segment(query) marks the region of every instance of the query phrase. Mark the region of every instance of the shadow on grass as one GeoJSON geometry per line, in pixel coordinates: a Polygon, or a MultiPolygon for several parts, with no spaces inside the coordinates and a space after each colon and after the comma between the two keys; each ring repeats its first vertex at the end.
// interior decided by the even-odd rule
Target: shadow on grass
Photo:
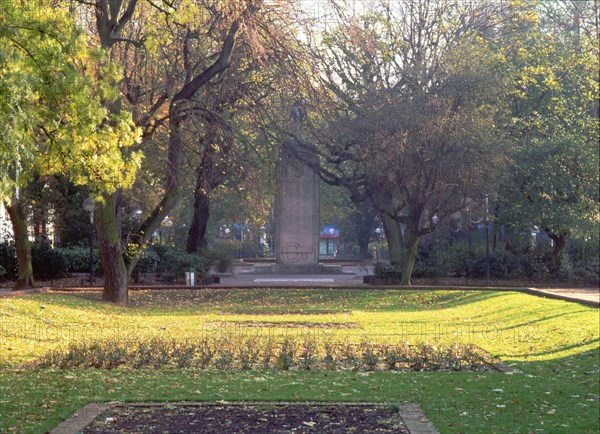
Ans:
{"type": "MultiPolygon", "coordinates": [[[[574,349],[588,346],[600,343],[600,337],[595,339],[591,340],[574,344],[561,346],[548,351],[536,352],[529,353],[529,356],[545,356],[557,354],[574,349]]],[[[595,351],[596,361],[600,355],[598,350],[595,351]]],[[[554,358],[551,360],[561,360],[558,358],[554,358]]],[[[578,357],[576,356],[570,356],[569,358],[578,357]]],[[[600,374],[600,371],[597,373],[600,374]]]]}
{"type": "Polygon", "coordinates": [[[135,370],[42,370],[13,372],[0,370],[0,387],[4,398],[0,403],[0,432],[16,426],[16,432],[45,432],[89,402],[190,401],[275,401],[323,401],[418,402],[440,432],[538,432],[542,426],[544,432],[598,432],[598,353],[596,349],[546,361],[524,362],[519,365],[525,372],[520,374],[423,372],[399,374],[387,372],[367,374],[361,372],[301,371],[279,373],[269,372],[228,371],[218,375],[214,372],[181,369],[135,370]]]}
{"type": "Polygon", "coordinates": [[[304,289],[300,290],[288,289],[232,290],[213,289],[191,290],[142,291],[130,293],[130,305],[135,308],[152,307],[160,308],[195,307],[200,309],[228,311],[234,314],[238,311],[263,313],[267,310],[306,310],[346,312],[350,310],[372,311],[376,312],[387,311],[417,311],[435,308],[453,308],[467,304],[481,302],[503,296],[503,292],[478,291],[412,290],[388,290],[324,289],[304,289]]]}

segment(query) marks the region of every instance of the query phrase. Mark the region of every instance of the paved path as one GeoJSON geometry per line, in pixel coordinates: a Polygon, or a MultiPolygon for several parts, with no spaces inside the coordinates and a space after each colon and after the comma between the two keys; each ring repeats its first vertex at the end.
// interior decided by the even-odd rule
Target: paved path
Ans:
{"type": "Polygon", "coordinates": [[[600,307],[600,290],[591,288],[527,288],[526,292],[544,297],[570,301],[574,301],[591,306],[600,307]]]}
{"type": "MultiPolygon", "coordinates": [[[[219,287],[302,287],[352,288],[374,289],[379,287],[363,283],[363,276],[373,274],[373,266],[343,266],[343,273],[333,274],[293,275],[254,274],[252,266],[236,266],[233,274],[221,276],[219,284],[210,286],[219,287]]],[[[409,289],[446,289],[469,290],[488,290],[519,291],[539,296],[577,302],[590,306],[600,307],[600,288],[547,288],[525,287],[494,287],[443,285],[413,285],[409,289]]],[[[386,288],[402,288],[397,285],[386,286],[386,288]]]]}
{"type": "MultiPolygon", "coordinates": [[[[367,289],[388,288],[392,289],[404,288],[397,285],[383,286],[376,286],[363,283],[363,276],[373,274],[373,266],[343,266],[343,273],[329,274],[288,275],[270,274],[253,274],[253,267],[249,266],[236,266],[233,274],[220,276],[220,284],[209,285],[213,288],[254,288],[277,287],[302,288],[348,288],[367,289]]],[[[538,296],[577,302],[589,306],[600,307],[600,290],[596,288],[549,288],[496,286],[492,287],[449,285],[414,285],[407,289],[473,290],[518,291],[538,296]]],[[[41,288],[16,292],[12,291],[8,288],[0,288],[0,297],[24,295],[30,293],[46,292],[50,288],[41,288]]],[[[163,288],[163,286],[132,286],[132,290],[149,288],[156,289],[163,288]]],[[[90,290],[88,288],[77,288],[83,290],[90,290]]],[[[188,288],[182,286],[178,288],[188,288]]]]}

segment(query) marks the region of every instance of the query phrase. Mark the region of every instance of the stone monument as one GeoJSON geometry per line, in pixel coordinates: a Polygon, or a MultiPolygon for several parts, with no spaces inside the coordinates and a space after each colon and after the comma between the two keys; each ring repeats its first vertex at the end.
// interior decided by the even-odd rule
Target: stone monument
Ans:
{"type": "MultiPolygon", "coordinates": [[[[317,155],[299,144],[294,138],[290,138],[282,147],[277,170],[277,185],[275,209],[275,246],[276,262],[275,271],[281,273],[314,273],[320,271],[319,263],[319,235],[320,219],[319,180],[318,175],[313,168],[318,167],[318,159],[317,155]]],[[[297,102],[292,106],[291,115],[294,126],[294,132],[297,138],[301,136],[302,125],[306,118],[305,112],[301,104],[297,102]]]]}

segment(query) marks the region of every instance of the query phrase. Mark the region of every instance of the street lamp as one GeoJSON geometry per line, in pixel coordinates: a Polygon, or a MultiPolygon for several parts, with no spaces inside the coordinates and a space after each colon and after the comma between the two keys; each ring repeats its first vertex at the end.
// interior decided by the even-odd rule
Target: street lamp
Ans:
{"type": "MultiPolygon", "coordinates": [[[[383,227],[379,227],[374,230],[376,231],[375,232],[377,237],[377,241],[379,242],[380,246],[380,255],[382,259],[384,257],[383,246],[383,237],[384,231],[383,227]]],[[[374,262],[378,262],[379,260],[379,256],[377,253],[377,242],[374,248],[373,257],[374,262]]]]}
{"type": "Polygon", "coordinates": [[[473,209],[477,206],[477,202],[468,197],[464,200],[462,209],[454,213],[452,217],[455,221],[457,228],[456,232],[460,231],[463,226],[463,218],[466,219],[466,223],[469,230],[469,251],[472,252],[472,225],[483,222],[484,228],[485,250],[485,259],[486,257],[485,267],[487,286],[490,284],[490,261],[489,238],[489,194],[484,194],[484,204],[483,215],[479,218],[472,219],[473,209]]]}
{"type": "Polygon", "coordinates": [[[91,288],[93,282],[93,240],[94,218],[94,212],[96,208],[96,205],[93,197],[87,197],[83,202],[83,209],[89,213],[90,221],[90,266],[89,283],[91,288]]]}
{"type": "Polygon", "coordinates": [[[485,210],[484,214],[485,232],[486,256],[486,276],[487,286],[491,285],[490,284],[490,263],[489,240],[489,219],[488,215],[489,211],[489,199],[488,194],[485,194],[485,210]]]}

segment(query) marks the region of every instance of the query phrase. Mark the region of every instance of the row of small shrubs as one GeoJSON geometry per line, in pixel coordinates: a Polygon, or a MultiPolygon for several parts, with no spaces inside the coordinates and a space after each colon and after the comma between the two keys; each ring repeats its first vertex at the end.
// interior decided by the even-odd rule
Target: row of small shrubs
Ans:
{"type": "MultiPolygon", "coordinates": [[[[416,260],[412,276],[419,277],[459,277],[482,278],[486,276],[487,259],[484,253],[476,253],[470,252],[460,245],[453,248],[449,246],[422,250],[416,260]]],[[[490,251],[489,263],[491,278],[515,278],[520,277],[535,280],[539,280],[549,277],[549,267],[550,257],[549,252],[540,250],[523,252],[513,252],[504,250],[490,251]]]]}
{"type": "Polygon", "coordinates": [[[424,343],[413,345],[403,342],[396,344],[378,344],[363,342],[359,344],[287,338],[277,341],[273,337],[249,336],[234,338],[224,336],[216,337],[205,336],[197,340],[189,341],[157,338],[132,342],[97,342],[72,344],[63,350],[54,350],[43,356],[34,364],[38,367],[69,368],[75,367],[112,369],[120,367],[139,368],[155,368],[164,367],[206,369],[228,369],[325,370],[348,370],[435,371],[474,371],[490,370],[491,357],[475,346],[455,343],[450,345],[436,345],[424,343]]]}

